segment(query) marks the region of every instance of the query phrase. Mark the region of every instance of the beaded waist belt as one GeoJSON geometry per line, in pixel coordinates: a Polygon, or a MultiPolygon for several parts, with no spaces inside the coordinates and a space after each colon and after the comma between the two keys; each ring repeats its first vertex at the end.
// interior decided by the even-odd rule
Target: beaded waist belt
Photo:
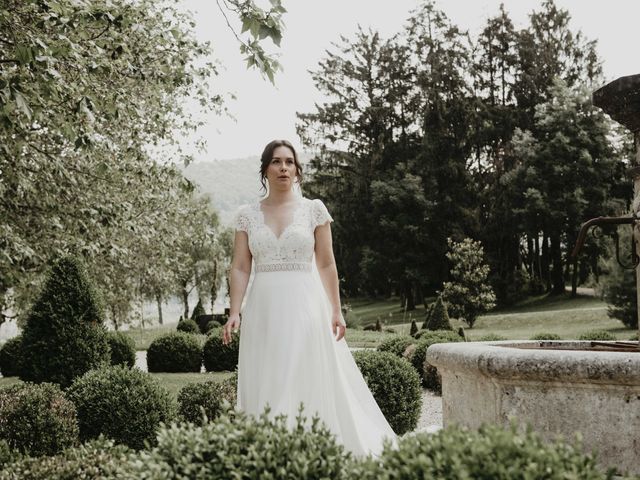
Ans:
{"type": "Polygon", "coordinates": [[[285,271],[308,271],[310,272],[312,268],[312,264],[308,262],[286,262],[282,263],[278,263],[258,264],[255,267],[255,273],[262,272],[285,271]]]}

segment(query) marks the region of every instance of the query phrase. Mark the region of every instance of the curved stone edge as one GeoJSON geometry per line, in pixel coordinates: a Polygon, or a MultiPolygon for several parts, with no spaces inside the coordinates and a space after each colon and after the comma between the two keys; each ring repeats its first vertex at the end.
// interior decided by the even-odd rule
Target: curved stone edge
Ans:
{"type": "Polygon", "coordinates": [[[551,344],[566,348],[576,348],[590,346],[590,341],[507,341],[434,344],[427,349],[426,361],[439,369],[454,371],[465,371],[474,370],[489,377],[516,380],[527,380],[580,383],[594,383],[624,385],[640,385],[640,352],[620,352],[565,350],[547,350],[515,347],[540,344],[551,344]]]}

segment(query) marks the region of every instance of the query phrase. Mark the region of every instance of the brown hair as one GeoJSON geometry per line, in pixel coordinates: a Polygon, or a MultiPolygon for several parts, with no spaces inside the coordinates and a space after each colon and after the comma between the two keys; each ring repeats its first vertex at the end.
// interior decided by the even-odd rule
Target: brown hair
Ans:
{"type": "Polygon", "coordinates": [[[266,177],[266,172],[273,157],[273,153],[275,149],[281,146],[289,148],[293,154],[295,166],[296,166],[296,175],[300,184],[302,183],[303,177],[301,164],[299,162],[297,154],[292,144],[286,140],[274,140],[267,144],[261,156],[260,179],[262,186],[266,193],[266,185],[265,181],[266,177]]]}

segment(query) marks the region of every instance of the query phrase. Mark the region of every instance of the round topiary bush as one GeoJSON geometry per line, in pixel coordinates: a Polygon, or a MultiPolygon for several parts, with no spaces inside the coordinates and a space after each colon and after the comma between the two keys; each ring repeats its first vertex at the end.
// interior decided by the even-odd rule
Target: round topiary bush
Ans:
{"type": "Polygon", "coordinates": [[[202,408],[208,420],[212,420],[218,417],[223,411],[223,402],[226,400],[231,408],[235,407],[237,396],[237,374],[234,373],[232,376],[222,381],[210,381],[188,384],[181,389],[178,395],[178,415],[184,420],[201,426],[203,422],[202,408]]]}
{"type": "Polygon", "coordinates": [[[64,394],[58,385],[49,383],[35,384],[28,382],[10,386],[0,390],[0,438],[6,440],[10,448],[32,456],[47,455],[52,455],[78,443],[78,423],[75,406],[64,394]]]}
{"type": "Polygon", "coordinates": [[[174,332],[160,336],[155,339],[150,345],[147,351],[147,364],[149,372],[200,372],[202,363],[202,348],[199,340],[196,335],[182,332],[174,332]]]}
{"type": "Polygon", "coordinates": [[[158,445],[152,449],[140,451],[128,464],[127,478],[195,478],[214,480],[271,478],[276,479],[334,479],[345,478],[347,461],[350,457],[336,440],[334,435],[317,418],[309,420],[300,414],[296,419],[289,419],[292,425],[288,425],[286,416],[277,416],[271,420],[266,411],[257,417],[238,411],[231,415],[223,414],[216,421],[197,426],[184,422],[176,423],[161,428],[158,434],[158,445]]]}
{"type": "Polygon", "coordinates": [[[132,477],[122,477],[123,469],[133,452],[127,447],[123,445],[116,445],[111,439],[101,438],[84,443],[76,447],[66,449],[56,456],[30,457],[17,458],[13,461],[6,464],[0,475],[0,479],[59,480],[84,479],[103,479],[128,478],[132,477]]]}
{"type": "Polygon", "coordinates": [[[423,432],[399,438],[397,448],[385,448],[379,458],[352,462],[348,478],[356,478],[360,480],[395,479],[488,479],[511,480],[540,479],[565,479],[603,480],[613,478],[610,474],[602,471],[592,455],[584,453],[580,446],[565,442],[551,442],[530,431],[519,433],[515,427],[505,429],[491,425],[482,427],[478,430],[465,430],[452,426],[433,434],[423,432]]]}
{"type": "Polygon", "coordinates": [[[111,354],[111,365],[124,365],[131,368],[135,365],[136,355],[135,342],[131,337],[122,332],[114,331],[109,331],[107,337],[109,342],[111,354]]]}
{"type": "Polygon", "coordinates": [[[176,330],[180,332],[191,333],[200,333],[200,329],[195,321],[190,319],[189,319],[178,322],[176,330]]]}
{"type": "Polygon", "coordinates": [[[22,335],[17,336],[9,339],[0,348],[0,372],[3,377],[20,376],[22,357],[22,335]]]}
{"type": "Polygon", "coordinates": [[[422,403],[422,395],[419,376],[407,361],[389,352],[381,352],[370,350],[360,350],[352,354],[368,386],[385,417],[395,432],[399,435],[416,428],[422,403]]]}
{"type": "Polygon", "coordinates": [[[441,382],[436,368],[426,362],[426,352],[429,346],[438,343],[448,343],[465,341],[455,332],[447,330],[437,330],[435,331],[426,331],[417,341],[415,350],[411,358],[411,363],[419,374],[424,387],[437,393],[441,392],[441,382]]]}
{"type": "Polygon", "coordinates": [[[173,420],[176,415],[176,404],[170,393],[149,374],[138,369],[132,369],[119,365],[92,370],[74,381],[67,391],[67,396],[76,404],[80,430],[80,439],[83,441],[98,437],[101,433],[117,442],[136,449],[143,448],[145,439],[154,445],[156,432],[160,423],[173,420]]]}
{"type": "Polygon", "coordinates": [[[500,341],[507,340],[507,338],[501,335],[493,333],[489,333],[480,337],[477,341],[500,341]]]}
{"type": "Polygon", "coordinates": [[[535,334],[529,339],[532,340],[560,340],[562,339],[558,334],[546,332],[540,332],[535,334]]]}
{"type": "Polygon", "coordinates": [[[615,336],[609,332],[604,330],[592,330],[583,333],[579,336],[578,340],[595,341],[613,341],[617,340],[615,336]]]}
{"type": "Polygon", "coordinates": [[[222,324],[216,320],[212,320],[207,323],[203,333],[208,334],[210,334],[214,329],[222,327],[222,324]]]}
{"type": "Polygon", "coordinates": [[[73,379],[96,367],[110,364],[110,356],[101,298],[89,278],[82,262],[74,257],[68,256],[62,258],[55,263],[48,275],[43,288],[28,314],[22,333],[22,365],[20,378],[26,381],[59,383],[65,389],[73,379]]]}
{"type": "Polygon", "coordinates": [[[212,330],[208,336],[203,348],[203,357],[205,369],[209,372],[216,371],[232,371],[236,369],[238,363],[239,343],[239,334],[235,333],[232,334],[232,341],[227,345],[222,344],[222,329],[218,329],[212,330]]]}
{"type": "Polygon", "coordinates": [[[410,336],[400,335],[395,335],[384,340],[378,345],[377,350],[380,351],[390,352],[399,357],[403,357],[404,354],[407,348],[415,342],[415,339],[410,336]]]}

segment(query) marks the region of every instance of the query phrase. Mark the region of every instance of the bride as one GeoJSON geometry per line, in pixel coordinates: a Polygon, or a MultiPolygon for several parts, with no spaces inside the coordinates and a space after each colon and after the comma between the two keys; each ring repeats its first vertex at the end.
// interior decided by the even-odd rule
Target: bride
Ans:
{"type": "Polygon", "coordinates": [[[230,316],[222,331],[224,344],[230,343],[232,333],[240,329],[237,406],[248,413],[259,415],[269,404],[272,416],[285,413],[292,425],[301,402],[306,416],[317,414],[345,447],[355,455],[379,455],[385,438],[395,444],[396,436],[380,410],[354,360],[344,338],[346,325],[341,312],[338,275],[333,253],[330,223],[333,219],[322,201],[296,194],[294,186],[302,181],[302,170],[293,146],[286,140],[274,140],[266,146],[261,158],[260,176],[263,189],[268,184],[268,197],[239,207],[235,219],[236,230],[230,276],[230,316]],[[243,307],[241,307],[249,282],[253,262],[254,277],[243,307]]]}

